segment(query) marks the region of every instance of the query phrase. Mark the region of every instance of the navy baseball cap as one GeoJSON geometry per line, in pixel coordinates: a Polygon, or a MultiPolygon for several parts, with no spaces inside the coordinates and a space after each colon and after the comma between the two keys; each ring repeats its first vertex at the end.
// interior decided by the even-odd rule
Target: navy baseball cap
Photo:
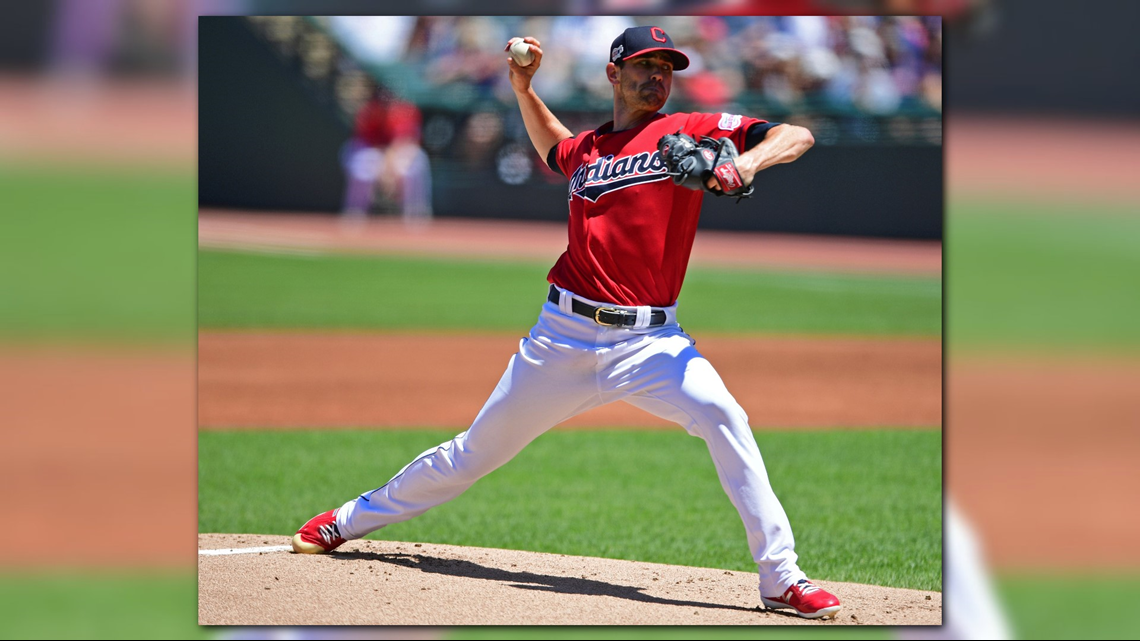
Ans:
{"type": "Polygon", "coordinates": [[[624,61],[633,57],[657,51],[662,51],[669,55],[674,64],[674,70],[683,70],[689,66],[689,60],[686,55],[674,47],[672,40],[662,28],[654,26],[628,28],[612,42],[609,58],[611,62],[624,61]]]}

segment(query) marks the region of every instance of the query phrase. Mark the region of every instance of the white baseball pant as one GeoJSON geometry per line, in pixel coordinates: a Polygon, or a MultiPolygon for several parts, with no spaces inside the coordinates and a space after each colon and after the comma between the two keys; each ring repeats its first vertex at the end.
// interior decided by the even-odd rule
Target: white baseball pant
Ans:
{"type": "MultiPolygon", "coordinates": [[[[640,310],[640,326],[625,328],[600,325],[570,310],[570,293],[560,289],[560,304],[545,303],[537,322],[509,362],[505,373],[468,430],[417,457],[384,485],[344,504],[337,513],[336,522],[343,538],[354,539],[391,524],[408,520],[460,495],[477,480],[510,460],[535,438],[562,421],[600,405],[621,400],[675,423],[706,442],[723,489],[742,517],[753,559],[757,562],[762,595],[779,595],[806,575],[798,568],[791,525],[771,486],[745,412],[733,398],[710,363],[694,348],[694,342],[675,321],[676,306],[666,309],[667,321],[663,326],[649,327],[649,307],[623,309],[640,310]]],[[[595,306],[607,304],[581,299],[595,306]]]]}

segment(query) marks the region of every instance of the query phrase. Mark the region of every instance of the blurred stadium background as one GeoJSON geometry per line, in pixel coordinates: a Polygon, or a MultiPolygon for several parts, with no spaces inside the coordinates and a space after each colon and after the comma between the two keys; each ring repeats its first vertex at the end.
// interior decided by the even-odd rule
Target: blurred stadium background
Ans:
{"type": "MultiPolygon", "coordinates": [[[[638,24],[661,24],[693,58],[693,67],[678,76],[666,110],[742,113],[810,127],[818,144],[800,172],[778,168],[766,175],[764,216],[741,216],[728,200],[708,202],[701,220],[705,228],[937,239],[941,238],[941,42],[942,18],[770,17],[299,17],[264,16],[242,20],[204,19],[201,24],[199,190],[202,207],[322,211],[361,210],[368,206],[345,191],[355,173],[401,174],[416,153],[385,152],[402,167],[379,169],[358,148],[388,149],[409,138],[424,149],[431,165],[431,208],[437,216],[563,220],[558,197],[565,183],[535,156],[502,68],[504,43],[515,33],[533,34],[550,48],[535,89],[573,132],[594,128],[612,118],[612,97],[603,72],[612,35],[638,24]],[[471,191],[494,189],[495,199],[471,199],[471,191]],[[890,192],[877,187],[878,176],[895,176],[890,192]]],[[[389,213],[409,210],[408,202],[379,197],[370,209],[389,213]]]]}
{"type": "MultiPolygon", "coordinates": [[[[24,514],[23,526],[5,528],[0,617],[4,636],[202,635],[193,627],[194,421],[195,244],[194,126],[198,53],[194,17],[207,13],[361,13],[359,3],[253,2],[103,2],[10,4],[0,31],[0,159],[3,283],[0,359],[7,443],[2,456],[5,514],[24,514]],[[65,28],[66,5],[97,5],[76,35],[65,28]],[[45,550],[28,545],[27,532],[68,542],[45,550]],[[31,436],[47,429],[58,435],[47,445],[31,436]],[[109,497],[134,509],[108,509],[109,497]],[[60,389],[77,402],[58,403],[60,389]]],[[[804,3],[803,13],[947,12],[946,28],[946,481],[995,566],[999,592],[1018,637],[1135,637],[1136,627],[1115,604],[1139,592],[1134,460],[1140,452],[1134,391],[1140,374],[1134,318],[1138,195],[1133,179],[1139,141],[1137,84],[1123,81],[1137,60],[1137,7],[1110,5],[1076,14],[1058,2],[804,3]],[[1077,588],[1103,596],[1104,606],[1072,603],[1077,588]]],[[[767,104],[772,116],[835,120],[835,147],[928,150],[942,144],[923,123],[935,118],[940,103],[930,91],[904,92],[892,73],[897,105],[888,116],[850,94],[847,106],[816,101],[817,112],[801,108],[798,79],[784,79],[785,105],[767,104]],[[844,120],[875,124],[845,129],[844,120]]],[[[326,135],[336,160],[355,123],[338,96],[306,76],[297,53],[282,52],[264,20],[243,24],[245,42],[276,58],[338,135],[326,135]]],[[[650,3],[652,12],[770,13],[764,3],[650,3]]],[[[585,2],[551,5],[550,11],[637,11],[585,2]]],[[[423,104],[423,143],[434,163],[427,124],[446,107],[423,104]]],[[[511,125],[500,112],[491,128],[506,145],[511,125]]],[[[727,69],[734,100],[749,100],[748,81],[735,86],[727,69]]],[[[363,65],[328,78],[382,74],[363,65]]],[[[328,36],[318,20],[292,23],[328,36]]],[[[870,30],[887,51],[890,29],[870,30]]],[[[526,182],[544,189],[540,165],[526,182]]],[[[340,163],[325,164],[335,186],[340,163]]],[[[235,207],[222,191],[213,204],[235,207]]],[[[453,12],[429,1],[427,11],[453,12]]],[[[456,119],[451,136],[466,135],[456,119]]]]}

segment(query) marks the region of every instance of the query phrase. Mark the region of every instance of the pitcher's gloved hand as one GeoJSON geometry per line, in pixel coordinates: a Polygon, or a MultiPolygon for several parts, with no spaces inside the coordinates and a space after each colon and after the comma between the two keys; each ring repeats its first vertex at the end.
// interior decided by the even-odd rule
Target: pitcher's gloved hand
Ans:
{"type": "Polygon", "coordinates": [[[720,196],[724,195],[737,197],[741,199],[751,196],[754,190],[751,184],[746,184],[736,166],[735,161],[739,154],[733,142],[728,138],[714,139],[706,136],[698,143],[686,134],[679,133],[664,135],[657,143],[661,158],[675,184],[694,190],[705,190],[720,196]],[[709,177],[714,177],[721,190],[712,189],[707,186],[709,177]]]}

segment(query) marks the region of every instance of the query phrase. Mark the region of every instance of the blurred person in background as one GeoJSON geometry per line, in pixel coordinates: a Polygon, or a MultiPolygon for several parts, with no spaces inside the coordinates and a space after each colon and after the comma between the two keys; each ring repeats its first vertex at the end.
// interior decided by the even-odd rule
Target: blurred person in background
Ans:
{"type": "Polygon", "coordinates": [[[444,42],[444,47],[428,65],[427,74],[432,83],[439,85],[458,83],[480,98],[492,98],[495,86],[500,82],[499,61],[494,52],[498,43],[506,38],[505,26],[501,20],[487,17],[470,17],[454,22],[454,31],[444,42]]]}
{"type": "Polygon", "coordinates": [[[573,69],[571,75],[574,85],[574,94],[587,94],[601,101],[610,101],[612,90],[603,75],[597,73],[597,69],[605,65],[608,61],[605,54],[611,39],[610,34],[618,33],[636,25],[631,18],[623,16],[565,16],[555,18],[551,26],[550,36],[554,42],[565,43],[571,53],[567,57],[573,61],[573,69]]]}
{"type": "Polygon", "coordinates": [[[341,154],[346,174],[346,187],[342,212],[351,220],[363,220],[372,209],[378,192],[386,202],[398,203],[405,222],[413,225],[427,222],[432,217],[430,162],[420,143],[422,119],[421,111],[412,103],[402,100],[383,87],[377,87],[372,96],[356,114],[353,136],[346,144],[341,154]]]}
{"type": "Polygon", "coordinates": [[[683,78],[678,78],[678,87],[698,108],[706,110],[738,110],[733,103],[743,88],[743,78],[738,55],[733,49],[729,39],[729,26],[727,21],[719,17],[706,16],[698,19],[694,29],[677,36],[679,45],[692,53],[689,71],[683,78]]]}

